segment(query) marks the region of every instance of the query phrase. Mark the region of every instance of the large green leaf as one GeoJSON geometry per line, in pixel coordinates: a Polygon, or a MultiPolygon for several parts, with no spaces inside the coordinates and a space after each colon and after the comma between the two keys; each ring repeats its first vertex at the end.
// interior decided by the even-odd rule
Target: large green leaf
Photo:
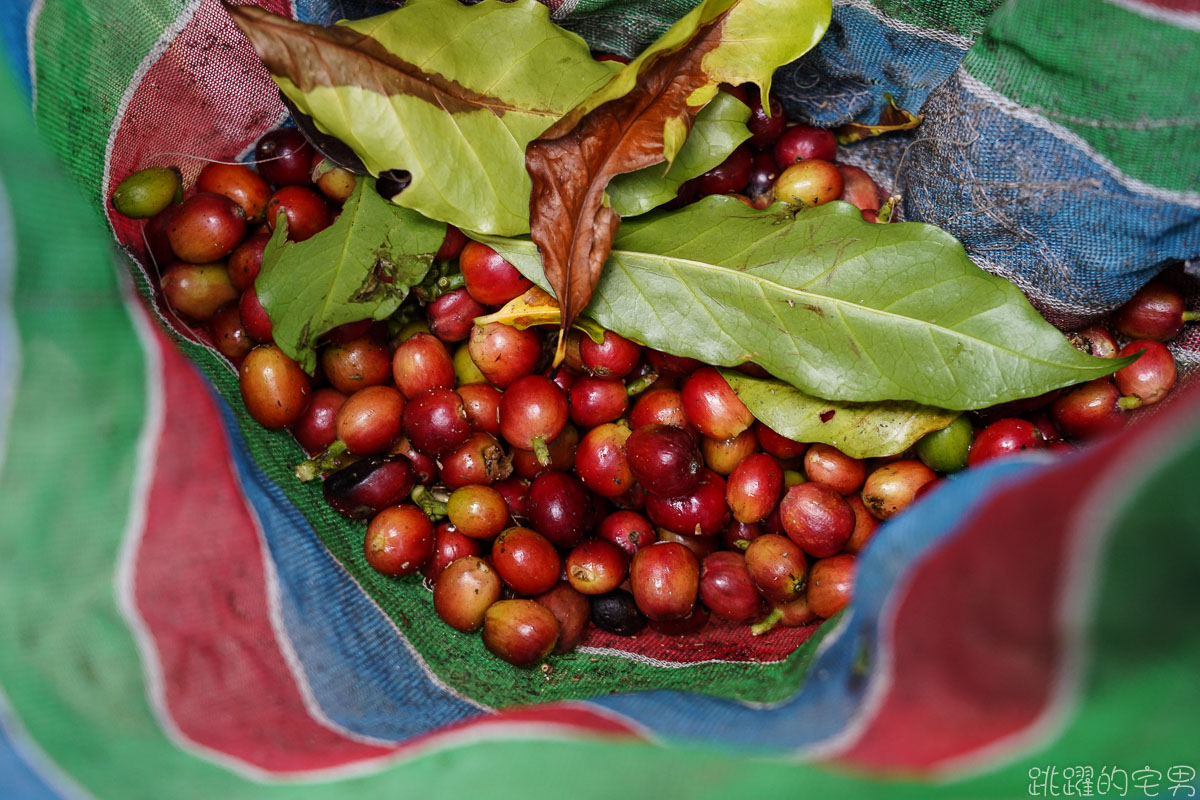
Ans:
{"type": "Polygon", "coordinates": [[[425,276],[445,235],[445,226],[384,200],[375,192],[373,179],[361,179],[334,224],[302,242],[286,242],[286,223],[282,217],[264,252],[261,272],[255,282],[258,297],[271,320],[276,344],[311,374],[316,365],[315,348],[319,336],[339,325],[364,319],[384,319],[396,310],[412,286],[425,276]]]}
{"type": "Polygon", "coordinates": [[[882,457],[902,453],[926,434],[948,426],[960,413],[904,401],[884,401],[869,403],[830,401],[808,395],[782,381],[753,378],[733,370],[721,370],[730,386],[756,418],[781,435],[798,442],[820,442],[831,445],[854,458],[882,457]]]}
{"type": "Polygon", "coordinates": [[[682,183],[689,179],[699,176],[722,163],[735,148],[751,136],[746,124],[750,115],[750,108],[732,95],[722,92],[700,111],[683,146],[665,174],[663,165],[656,165],[616,176],[608,185],[607,192],[612,209],[622,217],[637,216],[674,199],[682,183]]]}
{"type": "Polygon", "coordinates": [[[552,24],[546,6],[533,0],[486,0],[470,7],[455,0],[410,0],[402,8],[373,17],[326,27],[298,23],[251,7],[230,8],[231,15],[250,40],[284,94],[322,129],[351,147],[374,176],[390,170],[407,170],[412,180],[393,200],[428,216],[470,230],[509,235],[527,232],[531,181],[525,170],[525,147],[570,109],[605,84],[621,64],[593,60],[583,39],[552,24]]]}
{"type": "MultiPolygon", "coordinates": [[[[1037,313],[1015,286],[974,266],[957,240],[934,226],[919,223],[871,224],[850,204],[834,203],[800,212],[778,205],[760,213],[732,198],[712,197],[680,211],[639,216],[622,226],[606,268],[586,314],[604,326],[656,348],[724,367],[752,361],[810,395],[840,401],[907,400],[946,409],[981,408],[1112,373],[1128,361],[1094,358],[1078,351],[1037,313]]],[[[532,242],[489,237],[485,240],[540,286],[549,286],[532,242]]]]}
{"type": "Polygon", "coordinates": [[[601,88],[528,145],[525,163],[533,182],[530,203],[530,234],[540,250],[544,272],[561,305],[562,319],[555,365],[564,357],[564,331],[590,301],[622,219],[610,204],[606,189],[616,176],[676,160],[699,112],[715,97],[721,84],[757,83],[765,107],[774,70],[802,56],[818,42],[831,21],[831,0],[704,0],[601,88]]]}

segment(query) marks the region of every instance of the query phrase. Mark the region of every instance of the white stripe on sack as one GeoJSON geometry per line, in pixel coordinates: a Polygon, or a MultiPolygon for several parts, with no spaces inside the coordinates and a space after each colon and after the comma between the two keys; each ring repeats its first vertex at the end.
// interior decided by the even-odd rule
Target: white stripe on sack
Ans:
{"type": "Polygon", "coordinates": [[[28,63],[31,91],[31,112],[36,114],[37,104],[37,78],[35,49],[36,29],[45,5],[45,0],[34,0],[29,12],[25,30],[28,63]]]}
{"type": "Polygon", "coordinates": [[[868,13],[890,28],[906,34],[943,43],[964,51],[970,48],[973,39],[944,31],[927,28],[893,18],[887,15],[868,0],[833,0],[833,6],[847,7],[868,13]]]}
{"type": "Polygon", "coordinates": [[[1170,9],[1137,0],[1107,0],[1107,2],[1130,12],[1151,20],[1183,29],[1200,32],[1200,13],[1170,9]]]}
{"type": "Polygon", "coordinates": [[[1149,184],[1126,174],[1111,161],[1102,155],[1081,137],[1032,109],[1022,106],[991,88],[960,67],[956,72],[956,76],[965,90],[993,106],[1002,113],[1046,132],[1079,150],[1130,192],[1164,202],[1200,209],[1200,193],[1169,190],[1149,184]]]}

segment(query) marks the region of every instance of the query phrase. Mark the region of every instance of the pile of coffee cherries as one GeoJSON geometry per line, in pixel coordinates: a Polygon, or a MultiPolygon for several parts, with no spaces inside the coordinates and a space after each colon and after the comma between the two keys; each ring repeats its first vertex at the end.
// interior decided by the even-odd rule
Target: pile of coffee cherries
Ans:
{"type": "MultiPolygon", "coordinates": [[[[112,203],[125,216],[148,218],[143,232],[165,302],[239,369],[242,397],[250,416],[269,429],[287,429],[313,457],[297,469],[302,479],[323,478],[323,496],[341,515],[366,522],[363,557],[376,570],[389,576],[425,576],[439,617],[458,631],[480,631],[487,649],[517,666],[533,666],[584,641],[592,627],[632,637],[648,627],[667,635],[697,635],[715,617],[762,636],[774,626],[806,626],[844,609],[853,592],[856,559],[881,522],[901,512],[949,473],[1024,449],[1063,447],[1122,426],[1130,408],[1160,401],[1175,382],[1175,363],[1161,341],[1175,336],[1190,317],[1179,293],[1162,283],[1151,284],[1111,319],[1117,333],[1133,340],[1122,348],[1106,327],[1094,326],[1075,334],[1077,345],[1101,357],[1146,351],[1114,377],[959,418],[896,457],[861,460],[825,444],[790,441],[755,419],[714,367],[648,348],[608,330],[596,338],[572,332],[563,366],[550,369],[556,331],[475,321],[534,288],[498,253],[449,227],[432,277],[389,322],[353,322],[326,333],[312,377],[272,343],[272,326],[253,288],[269,233],[282,214],[291,239],[302,240],[331,224],[356,177],[324,161],[294,129],[268,132],[256,147],[257,170],[243,164],[209,163],[182,200],[177,170],[139,170],[118,187],[112,203]]],[[[751,144],[715,170],[684,185],[679,203],[716,192],[744,192],[753,206],[775,195],[817,204],[841,196],[873,217],[884,198],[866,173],[833,163],[837,145],[826,130],[786,125],[780,108],[768,118],[756,107],[751,144]],[[830,191],[799,190],[795,169],[823,175],[830,191]]]]}

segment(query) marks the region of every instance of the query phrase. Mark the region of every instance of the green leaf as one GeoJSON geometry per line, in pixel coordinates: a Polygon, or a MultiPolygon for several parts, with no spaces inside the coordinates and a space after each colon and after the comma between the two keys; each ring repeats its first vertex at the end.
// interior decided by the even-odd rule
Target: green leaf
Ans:
{"type": "Polygon", "coordinates": [[[884,457],[901,453],[926,434],[948,426],[960,413],[904,401],[885,401],[870,403],[828,401],[808,395],[781,381],[754,378],[732,370],[721,370],[730,386],[756,418],[781,435],[798,442],[820,442],[831,445],[854,458],[884,457]]]}
{"type": "Polygon", "coordinates": [[[605,84],[621,64],[593,60],[583,39],[551,23],[547,7],[535,0],[486,0],[470,7],[455,0],[410,0],[403,7],[381,15],[327,27],[299,23],[248,6],[229,9],[286,96],[322,130],[350,146],[374,176],[390,170],[407,170],[412,182],[392,200],[427,216],[470,230],[508,235],[527,232],[531,181],[525,170],[525,147],[575,105],[605,84]]]}
{"type": "MultiPolygon", "coordinates": [[[[778,204],[765,212],[750,209],[736,199],[714,196],[680,211],[636,218],[624,224],[586,314],[605,327],[659,349],[724,367],[752,361],[806,393],[833,400],[860,402],[904,400],[955,410],[986,407],[1109,374],[1129,361],[1093,358],[1078,351],[1037,313],[1015,286],[974,266],[957,240],[937,227],[920,223],[870,224],[853,205],[838,202],[799,212],[778,204]]],[[[484,238],[535,283],[547,287],[537,250],[529,241],[484,238]]]]}
{"type": "Polygon", "coordinates": [[[655,165],[617,176],[608,184],[607,191],[611,206],[616,213],[623,217],[640,215],[675,198],[683,182],[703,174],[723,162],[735,148],[751,136],[746,124],[750,115],[750,108],[731,95],[721,92],[699,112],[688,137],[665,175],[663,165],[655,165]]]}
{"type": "Polygon", "coordinates": [[[384,319],[395,311],[413,286],[425,276],[445,235],[445,226],[387,202],[377,194],[371,179],[360,179],[334,224],[302,242],[286,242],[286,223],[282,217],[264,251],[261,271],[255,283],[259,299],[272,322],[275,342],[310,374],[316,367],[315,347],[319,336],[339,325],[364,319],[384,319]]]}

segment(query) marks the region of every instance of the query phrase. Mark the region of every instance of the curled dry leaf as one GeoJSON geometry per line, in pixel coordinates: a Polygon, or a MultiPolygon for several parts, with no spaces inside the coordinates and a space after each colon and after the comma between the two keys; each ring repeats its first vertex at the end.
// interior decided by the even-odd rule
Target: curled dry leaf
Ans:
{"type": "Polygon", "coordinates": [[[899,107],[891,94],[884,94],[889,106],[881,113],[878,123],[872,125],[853,122],[838,127],[834,132],[839,143],[843,145],[850,144],[868,138],[881,135],[889,132],[913,129],[923,121],[923,115],[915,115],[899,107]]]}
{"type": "Polygon", "coordinates": [[[612,177],[676,159],[699,111],[716,95],[719,84],[757,83],[765,103],[774,69],[799,57],[817,43],[828,25],[831,9],[829,0],[707,0],[671,27],[656,43],[526,148],[526,166],[534,184],[530,199],[530,235],[541,251],[544,271],[562,307],[557,364],[565,353],[562,334],[589,301],[609,253],[621,219],[604,195],[612,177]]]}

